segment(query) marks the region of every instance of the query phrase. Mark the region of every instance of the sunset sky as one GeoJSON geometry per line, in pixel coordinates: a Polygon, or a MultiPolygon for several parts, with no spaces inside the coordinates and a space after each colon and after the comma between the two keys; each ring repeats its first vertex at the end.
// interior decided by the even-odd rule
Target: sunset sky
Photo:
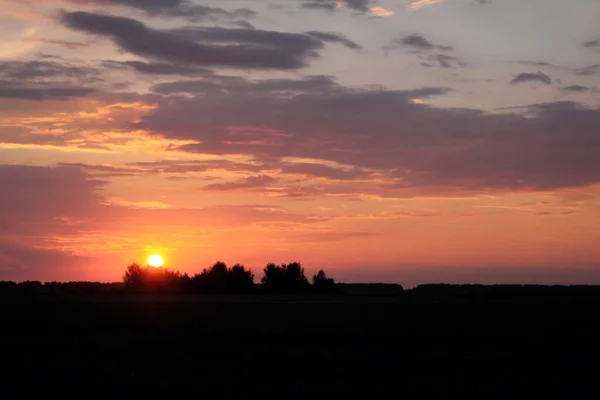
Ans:
{"type": "Polygon", "coordinates": [[[600,284],[600,0],[347,0],[0,0],[0,280],[86,280],[119,281],[129,262],[144,263],[150,254],[162,254],[168,267],[193,274],[219,260],[247,265],[259,276],[265,263],[300,261],[311,274],[321,267],[337,280],[349,282],[398,282],[407,286],[431,282],[600,284]]]}

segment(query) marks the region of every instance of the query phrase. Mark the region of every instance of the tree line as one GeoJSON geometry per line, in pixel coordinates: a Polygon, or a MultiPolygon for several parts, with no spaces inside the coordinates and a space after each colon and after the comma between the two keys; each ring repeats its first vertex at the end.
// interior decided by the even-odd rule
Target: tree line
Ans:
{"type": "Polygon", "coordinates": [[[274,294],[331,294],[336,293],[336,284],[334,279],[328,278],[325,272],[321,270],[313,276],[310,283],[303,268],[299,262],[278,265],[271,263],[264,268],[260,285],[255,285],[253,272],[240,264],[229,267],[223,262],[218,262],[209,268],[203,269],[201,273],[192,276],[164,268],[143,267],[137,264],[132,264],[128,266],[123,278],[126,290],[134,293],[147,292],[218,294],[251,294],[255,293],[274,294]]]}
{"type": "Polygon", "coordinates": [[[9,281],[0,281],[0,295],[34,295],[146,293],[197,294],[330,294],[338,293],[338,285],[321,270],[309,281],[301,264],[297,262],[278,265],[271,263],[265,267],[259,284],[255,284],[253,271],[240,264],[229,267],[220,261],[192,276],[175,270],[132,264],[127,267],[120,283],[81,282],[53,282],[27,281],[18,283],[9,281]]]}

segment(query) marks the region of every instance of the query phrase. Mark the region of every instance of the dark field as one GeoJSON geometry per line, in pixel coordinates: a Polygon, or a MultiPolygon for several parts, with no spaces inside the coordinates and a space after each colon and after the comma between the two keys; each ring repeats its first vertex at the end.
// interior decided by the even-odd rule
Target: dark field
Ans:
{"type": "Polygon", "coordinates": [[[597,308],[587,305],[413,304],[394,297],[353,297],[309,298],[154,296],[105,295],[101,296],[59,296],[0,300],[0,323],[2,388],[13,395],[4,398],[23,398],[30,393],[59,394],[83,398],[104,396],[138,398],[143,397],[194,398],[399,398],[436,399],[545,398],[551,395],[567,398],[582,398],[587,389],[594,389],[584,397],[596,398],[600,355],[600,317],[597,308]]]}

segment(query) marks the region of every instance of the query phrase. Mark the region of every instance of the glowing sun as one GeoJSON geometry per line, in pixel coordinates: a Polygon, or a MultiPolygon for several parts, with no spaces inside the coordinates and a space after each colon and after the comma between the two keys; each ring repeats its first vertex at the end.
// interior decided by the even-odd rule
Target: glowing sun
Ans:
{"type": "Polygon", "coordinates": [[[158,268],[162,266],[164,262],[162,257],[159,255],[151,255],[148,259],[148,265],[149,265],[155,268],[158,268]]]}

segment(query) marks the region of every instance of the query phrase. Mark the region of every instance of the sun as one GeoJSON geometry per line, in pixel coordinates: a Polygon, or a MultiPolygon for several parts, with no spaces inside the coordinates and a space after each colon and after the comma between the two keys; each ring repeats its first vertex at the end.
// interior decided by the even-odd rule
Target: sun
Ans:
{"type": "Polygon", "coordinates": [[[151,255],[148,259],[148,265],[149,265],[155,268],[158,268],[162,266],[164,262],[162,257],[159,255],[151,255]]]}

